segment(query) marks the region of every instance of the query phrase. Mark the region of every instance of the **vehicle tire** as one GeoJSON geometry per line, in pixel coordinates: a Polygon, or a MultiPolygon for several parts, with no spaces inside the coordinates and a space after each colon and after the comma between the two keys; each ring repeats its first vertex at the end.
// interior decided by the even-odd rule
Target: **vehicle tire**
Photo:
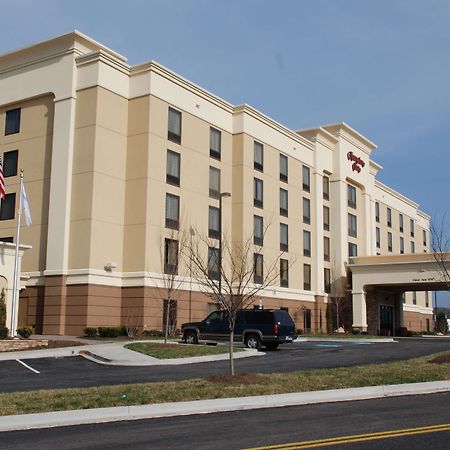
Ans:
{"type": "Polygon", "coordinates": [[[194,332],[192,332],[188,331],[190,332],[185,332],[184,335],[183,339],[186,344],[198,344],[198,338],[196,333],[194,332]]]}
{"type": "Polygon", "coordinates": [[[259,350],[261,346],[261,341],[258,335],[254,334],[249,334],[245,336],[245,338],[244,343],[245,347],[259,350]]]}
{"type": "Polygon", "coordinates": [[[272,351],[276,350],[278,348],[279,344],[275,342],[276,343],[266,343],[265,346],[267,350],[272,351]]]}

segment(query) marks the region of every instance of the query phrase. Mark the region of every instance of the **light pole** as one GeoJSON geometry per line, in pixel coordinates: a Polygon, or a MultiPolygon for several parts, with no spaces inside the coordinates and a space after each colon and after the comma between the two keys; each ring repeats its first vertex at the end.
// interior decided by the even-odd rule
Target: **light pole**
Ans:
{"type": "Polygon", "coordinates": [[[219,196],[219,297],[222,301],[222,246],[222,199],[231,197],[231,193],[227,192],[221,192],[219,196]]]}

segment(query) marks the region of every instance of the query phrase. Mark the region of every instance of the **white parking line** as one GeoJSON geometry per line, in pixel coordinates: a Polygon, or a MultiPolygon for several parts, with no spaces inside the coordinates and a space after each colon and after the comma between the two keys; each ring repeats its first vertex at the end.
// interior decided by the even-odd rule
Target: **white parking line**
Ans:
{"type": "Polygon", "coordinates": [[[21,364],[25,367],[29,369],[30,370],[35,373],[39,374],[41,373],[37,370],[28,365],[19,359],[16,359],[17,362],[21,364]]]}

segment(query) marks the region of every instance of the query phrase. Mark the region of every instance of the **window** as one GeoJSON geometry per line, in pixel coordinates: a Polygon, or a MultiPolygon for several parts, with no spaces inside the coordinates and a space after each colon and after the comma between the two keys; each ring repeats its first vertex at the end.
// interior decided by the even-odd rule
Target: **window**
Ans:
{"type": "Polygon", "coordinates": [[[170,302],[170,309],[169,306],[169,301],[166,299],[164,299],[163,306],[163,324],[162,328],[164,333],[166,331],[166,327],[168,324],[168,331],[169,335],[175,334],[177,327],[177,301],[172,299],[170,302]],[[166,316],[169,314],[169,317],[166,316]]]}
{"type": "Polygon", "coordinates": [[[323,206],[323,229],[327,231],[330,229],[330,211],[329,207],[325,206],[323,206]]]}
{"type": "Polygon", "coordinates": [[[254,169],[263,172],[263,161],[264,157],[263,152],[263,144],[260,143],[255,141],[254,144],[254,169]]]}
{"type": "Polygon", "coordinates": [[[417,295],[416,291],[413,291],[412,296],[413,304],[416,305],[417,303],[417,295]]]}
{"type": "Polygon", "coordinates": [[[349,243],[348,245],[349,257],[356,257],[357,255],[357,245],[353,243],[349,243]]]}
{"type": "Polygon", "coordinates": [[[283,251],[288,251],[288,225],[283,223],[280,223],[280,250],[283,251]]]}
{"type": "Polygon", "coordinates": [[[286,182],[288,181],[288,159],[286,155],[280,154],[280,180],[286,182]]]}
{"type": "Polygon", "coordinates": [[[208,235],[210,238],[219,239],[220,237],[220,227],[219,208],[211,206],[209,206],[208,230],[208,235]]]}
{"type": "Polygon", "coordinates": [[[412,219],[410,219],[410,233],[411,237],[414,237],[415,235],[415,231],[414,220],[412,219]]]}
{"type": "Polygon", "coordinates": [[[403,214],[399,214],[399,228],[400,232],[403,232],[404,230],[404,219],[403,214]]]}
{"type": "Polygon", "coordinates": [[[305,166],[302,166],[302,170],[303,186],[303,190],[309,192],[310,192],[310,171],[309,167],[305,166]]]}
{"type": "Polygon", "coordinates": [[[303,278],[304,290],[311,290],[311,265],[307,264],[304,264],[303,267],[303,278]]]}
{"type": "Polygon", "coordinates": [[[260,246],[264,245],[263,244],[263,218],[260,216],[254,215],[254,244],[260,246]]]}
{"type": "Polygon", "coordinates": [[[393,251],[393,243],[392,234],[393,233],[389,232],[387,234],[388,247],[388,251],[391,252],[393,251]]]}
{"type": "Polygon", "coordinates": [[[210,130],[210,157],[220,160],[221,158],[221,131],[211,127],[210,130]]]}
{"type": "Polygon", "coordinates": [[[352,208],[356,209],[356,189],[354,186],[350,185],[348,185],[348,206],[352,208]]]}
{"type": "Polygon", "coordinates": [[[258,253],[254,253],[254,283],[257,284],[262,284],[263,280],[263,255],[258,253]]]}
{"type": "Polygon", "coordinates": [[[413,241],[411,241],[411,253],[414,254],[415,252],[415,242],[413,241]]]}
{"type": "Polygon", "coordinates": [[[389,208],[387,208],[387,225],[388,227],[392,227],[392,210],[389,208]]]}
{"type": "Polygon", "coordinates": [[[168,140],[180,144],[181,142],[181,112],[180,112],[170,107],[169,106],[168,125],[168,140]]]}
{"type": "Polygon", "coordinates": [[[257,178],[254,178],[254,206],[256,207],[263,208],[263,181],[257,178]]]}
{"type": "Polygon", "coordinates": [[[17,175],[18,163],[18,150],[12,150],[14,151],[9,151],[4,153],[3,158],[3,173],[5,178],[8,177],[17,175]]]}
{"type": "Polygon", "coordinates": [[[330,293],[331,291],[331,272],[329,268],[325,268],[324,271],[324,290],[326,293],[330,293]]]}
{"type": "Polygon", "coordinates": [[[378,227],[376,227],[376,247],[379,248],[381,247],[381,239],[380,228],[378,227]]]}
{"type": "Polygon", "coordinates": [[[429,307],[429,292],[427,291],[425,291],[425,307],[429,307]]]}
{"type": "Polygon", "coordinates": [[[402,303],[406,303],[406,294],[403,292],[401,295],[402,303]]]}
{"type": "Polygon", "coordinates": [[[309,231],[305,230],[303,232],[303,255],[307,257],[310,257],[311,255],[311,234],[309,231]]]}
{"type": "Polygon", "coordinates": [[[220,170],[214,167],[210,166],[209,171],[209,196],[213,198],[219,199],[220,197],[221,174],[220,170]]]}
{"type": "Polygon", "coordinates": [[[15,202],[16,196],[15,192],[10,194],[6,194],[4,199],[1,201],[0,214],[0,220],[4,220],[13,219],[15,218],[15,202]]]}
{"type": "Polygon", "coordinates": [[[348,216],[348,235],[352,237],[357,237],[357,217],[354,215],[349,213],[348,216]]]}
{"type": "Polygon", "coordinates": [[[166,176],[166,182],[173,185],[180,186],[180,154],[170,150],[167,150],[166,176]]]}
{"type": "Polygon", "coordinates": [[[427,244],[427,234],[426,230],[423,230],[423,245],[426,246],[427,244]]]}
{"type": "Polygon", "coordinates": [[[328,176],[323,176],[323,199],[325,200],[329,200],[329,193],[330,181],[328,176]]]}
{"type": "Polygon", "coordinates": [[[308,224],[311,222],[310,199],[303,197],[303,223],[308,224]]]}
{"type": "Polygon", "coordinates": [[[280,215],[287,217],[288,215],[288,191],[284,189],[280,188],[280,215]]]}
{"type": "Polygon", "coordinates": [[[404,254],[404,238],[402,237],[400,237],[400,254],[404,254]]]}
{"type": "Polygon", "coordinates": [[[284,259],[280,259],[280,286],[283,287],[288,287],[289,285],[289,267],[288,260],[284,259]]]}
{"type": "Polygon", "coordinates": [[[219,280],[220,275],[219,272],[219,248],[209,247],[208,250],[208,274],[209,278],[215,280],[219,280]]]}
{"type": "Polygon", "coordinates": [[[15,242],[14,241],[12,236],[8,236],[10,237],[0,237],[0,242],[11,243],[15,242]]]}
{"type": "Polygon", "coordinates": [[[178,274],[178,241],[171,239],[165,239],[164,254],[164,274],[178,274]]]}
{"type": "Polygon", "coordinates": [[[330,238],[328,237],[324,237],[324,260],[326,261],[330,261],[330,238]]]}
{"type": "Polygon", "coordinates": [[[178,229],[179,225],[179,197],[168,193],[166,195],[166,200],[165,225],[167,228],[178,229]]]}
{"type": "Polygon", "coordinates": [[[11,110],[7,111],[6,112],[5,131],[5,135],[15,134],[20,132],[21,112],[21,108],[11,110]]]}
{"type": "Polygon", "coordinates": [[[375,216],[376,222],[380,222],[380,206],[378,202],[376,202],[375,205],[375,216]]]}

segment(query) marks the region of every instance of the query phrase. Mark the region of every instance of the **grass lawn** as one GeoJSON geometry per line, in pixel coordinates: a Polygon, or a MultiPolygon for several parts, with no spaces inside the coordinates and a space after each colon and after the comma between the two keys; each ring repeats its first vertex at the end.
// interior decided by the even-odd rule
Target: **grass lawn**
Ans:
{"type": "MultiPolygon", "coordinates": [[[[126,345],[125,348],[161,359],[168,359],[199,356],[214,355],[228,353],[229,349],[228,346],[222,346],[179,344],[163,344],[148,342],[140,342],[138,343],[131,343],[126,345]]],[[[238,352],[244,350],[240,348],[234,348],[234,352],[238,352]]]]}
{"type": "Polygon", "coordinates": [[[9,415],[42,412],[144,404],[259,395],[263,395],[368,386],[446,380],[450,380],[450,352],[392,363],[344,368],[326,369],[276,374],[259,375],[255,374],[243,375],[234,378],[222,376],[182,381],[95,387],[90,388],[62,389],[0,394],[0,415],[9,415]],[[434,359],[441,363],[430,363],[434,359]]]}

